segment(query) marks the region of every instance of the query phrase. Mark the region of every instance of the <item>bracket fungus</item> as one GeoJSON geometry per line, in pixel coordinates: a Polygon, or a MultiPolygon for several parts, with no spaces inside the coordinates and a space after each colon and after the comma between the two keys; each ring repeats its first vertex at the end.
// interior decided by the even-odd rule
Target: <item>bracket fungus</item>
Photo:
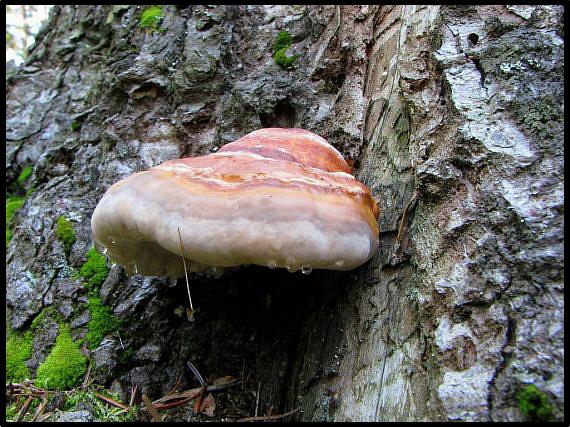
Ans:
{"type": "Polygon", "coordinates": [[[182,251],[190,272],[222,271],[226,268],[252,264],[308,273],[313,269],[350,270],[369,260],[379,246],[378,208],[367,187],[355,179],[342,155],[322,137],[303,129],[265,128],[252,132],[206,156],[170,160],[148,170],[136,173],[112,185],[98,203],[91,220],[96,247],[117,263],[124,266],[129,274],[184,276],[182,251]]]}

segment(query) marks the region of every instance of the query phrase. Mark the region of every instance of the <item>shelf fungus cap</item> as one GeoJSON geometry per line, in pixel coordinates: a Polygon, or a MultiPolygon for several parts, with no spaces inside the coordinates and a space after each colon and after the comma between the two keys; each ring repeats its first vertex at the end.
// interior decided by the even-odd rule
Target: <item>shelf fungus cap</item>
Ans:
{"type": "Polygon", "coordinates": [[[351,270],[372,258],[379,245],[378,208],[367,187],[355,179],[342,155],[322,137],[303,129],[266,128],[258,130],[222,147],[218,152],[200,157],[171,160],[143,172],[136,173],[114,184],[104,195],[93,213],[91,224],[97,248],[105,253],[115,262],[125,266],[129,274],[184,276],[181,245],[189,272],[221,271],[225,268],[252,264],[307,273],[314,269],[351,270]]]}

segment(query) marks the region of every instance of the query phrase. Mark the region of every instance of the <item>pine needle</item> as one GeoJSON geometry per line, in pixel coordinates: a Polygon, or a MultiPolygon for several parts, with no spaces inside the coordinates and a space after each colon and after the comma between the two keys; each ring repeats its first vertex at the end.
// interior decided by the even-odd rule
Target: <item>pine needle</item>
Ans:
{"type": "Polygon", "coordinates": [[[190,368],[196,379],[200,382],[201,386],[205,386],[206,385],[204,380],[203,378],[195,366],[189,361],[187,361],[187,364],[189,368],[190,368]]]}
{"type": "MultiPolygon", "coordinates": [[[[186,264],[185,261],[184,253],[181,236],[180,229],[178,226],[179,241],[181,250],[181,254],[183,262],[185,272],[185,276],[188,294],[190,306],[191,313],[195,312],[194,311],[190,292],[189,282],[186,264]]],[[[189,317],[188,315],[189,319],[190,321],[190,315],[189,317]]]]}

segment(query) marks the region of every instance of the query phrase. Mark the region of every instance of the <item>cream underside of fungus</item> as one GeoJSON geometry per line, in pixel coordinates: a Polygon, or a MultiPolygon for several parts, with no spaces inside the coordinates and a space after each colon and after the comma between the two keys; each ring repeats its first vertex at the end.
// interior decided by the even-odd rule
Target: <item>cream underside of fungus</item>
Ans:
{"type": "Polygon", "coordinates": [[[181,256],[179,228],[188,272],[203,272],[250,264],[309,272],[314,269],[350,270],[369,260],[378,248],[378,209],[367,188],[350,174],[350,169],[340,153],[319,136],[305,130],[269,128],[255,131],[209,155],[168,161],[147,171],[136,173],[116,183],[106,192],[94,211],[91,222],[97,248],[108,255],[113,261],[124,266],[129,274],[184,276],[184,268],[181,256]]]}

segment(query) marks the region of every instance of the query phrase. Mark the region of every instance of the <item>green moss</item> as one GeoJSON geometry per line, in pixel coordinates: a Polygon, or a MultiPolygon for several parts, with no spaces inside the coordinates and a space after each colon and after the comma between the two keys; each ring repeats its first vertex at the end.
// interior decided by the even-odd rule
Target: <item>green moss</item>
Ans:
{"type": "Polygon", "coordinates": [[[51,390],[64,390],[72,388],[78,384],[85,374],[86,370],[87,358],[82,354],[78,345],[74,343],[71,337],[69,326],[62,324],[54,346],[48,356],[38,369],[35,384],[37,386],[51,390]]]}
{"type": "Polygon", "coordinates": [[[35,331],[36,330],[44,324],[46,320],[46,310],[44,309],[35,317],[31,324],[31,330],[35,331]]]}
{"type": "Polygon", "coordinates": [[[33,169],[31,165],[27,165],[21,172],[17,179],[18,184],[23,185],[28,179],[31,175],[33,169]]]}
{"type": "Polygon", "coordinates": [[[82,390],[78,390],[72,393],[71,393],[66,397],[63,409],[65,411],[72,411],[77,409],[77,405],[81,402],[87,402],[88,398],[89,392],[82,390]]]}
{"type": "Polygon", "coordinates": [[[90,314],[90,320],[88,324],[87,341],[90,349],[96,348],[107,334],[120,326],[119,320],[114,317],[109,307],[104,305],[103,304],[100,298],[92,297],[88,301],[88,306],[90,314]]]}
{"type": "Polygon", "coordinates": [[[139,24],[140,28],[145,29],[149,29],[153,31],[157,31],[163,18],[163,11],[162,6],[152,6],[147,8],[143,11],[141,15],[139,24]]]}
{"type": "MultiPolygon", "coordinates": [[[[94,417],[99,421],[108,422],[120,422],[137,421],[137,416],[138,408],[135,404],[126,411],[116,407],[106,404],[91,391],[79,390],[72,393],[66,398],[64,406],[64,411],[70,411],[77,410],[77,406],[81,403],[85,403],[92,409],[94,417]]],[[[105,390],[101,392],[117,401],[121,401],[120,396],[116,393],[112,393],[105,390]]]]}
{"type": "Polygon", "coordinates": [[[81,126],[79,122],[75,120],[71,122],[70,127],[70,131],[75,132],[79,130],[81,126]]]}
{"type": "Polygon", "coordinates": [[[61,313],[53,306],[48,306],[41,311],[34,319],[31,324],[31,330],[35,332],[39,329],[41,329],[44,325],[50,321],[57,323],[61,323],[65,321],[61,313]]]}
{"type": "Polygon", "coordinates": [[[30,330],[22,334],[10,333],[6,342],[6,381],[20,382],[26,378],[30,378],[29,371],[26,362],[32,357],[32,347],[33,335],[30,330]]]}
{"type": "Polygon", "coordinates": [[[109,269],[107,265],[105,257],[97,252],[95,248],[92,247],[87,253],[87,259],[79,271],[80,276],[84,279],[87,284],[92,291],[96,290],[104,281],[108,275],[109,269]]]}
{"type": "Polygon", "coordinates": [[[6,225],[8,225],[17,210],[21,208],[25,202],[26,199],[23,197],[13,196],[9,196],[6,200],[6,225]]]}
{"type": "Polygon", "coordinates": [[[276,53],[281,50],[283,49],[287,49],[291,46],[292,42],[292,40],[291,36],[288,31],[280,31],[277,36],[276,40],[273,47],[273,52],[276,53]]]}
{"type": "Polygon", "coordinates": [[[280,31],[277,36],[276,40],[273,47],[273,56],[275,63],[285,69],[290,69],[299,56],[296,55],[291,57],[287,56],[286,51],[290,47],[292,43],[292,39],[290,34],[286,31],[280,31]]]}
{"type": "Polygon", "coordinates": [[[19,412],[15,402],[8,405],[6,405],[6,421],[11,422],[13,422],[19,412]]]}
{"type": "Polygon", "coordinates": [[[75,231],[72,226],[69,220],[62,215],[58,218],[57,222],[56,231],[56,237],[59,241],[63,243],[66,253],[69,253],[72,247],[76,240],[76,236],[75,231]]]}
{"type": "Polygon", "coordinates": [[[534,384],[530,384],[520,391],[516,396],[519,403],[519,408],[522,413],[527,419],[535,421],[548,421],[552,419],[553,415],[553,408],[549,401],[548,396],[543,392],[534,384]]]}
{"type": "Polygon", "coordinates": [[[285,69],[290,69],[298,57],[297,55],[290,57],[286,55],[286,49],[283,49],[274,54],[273,58],[274,58],[276,64],[280,66],[285,69]]]}
{"type": "Polygon", "coordinates": [[[27,198],[23,197],[13,196],[8,195],[6,199],[6,247],[8,247],[12,237],[11,221],[17,210],[21,208],[24,204],[27,198]]]}

